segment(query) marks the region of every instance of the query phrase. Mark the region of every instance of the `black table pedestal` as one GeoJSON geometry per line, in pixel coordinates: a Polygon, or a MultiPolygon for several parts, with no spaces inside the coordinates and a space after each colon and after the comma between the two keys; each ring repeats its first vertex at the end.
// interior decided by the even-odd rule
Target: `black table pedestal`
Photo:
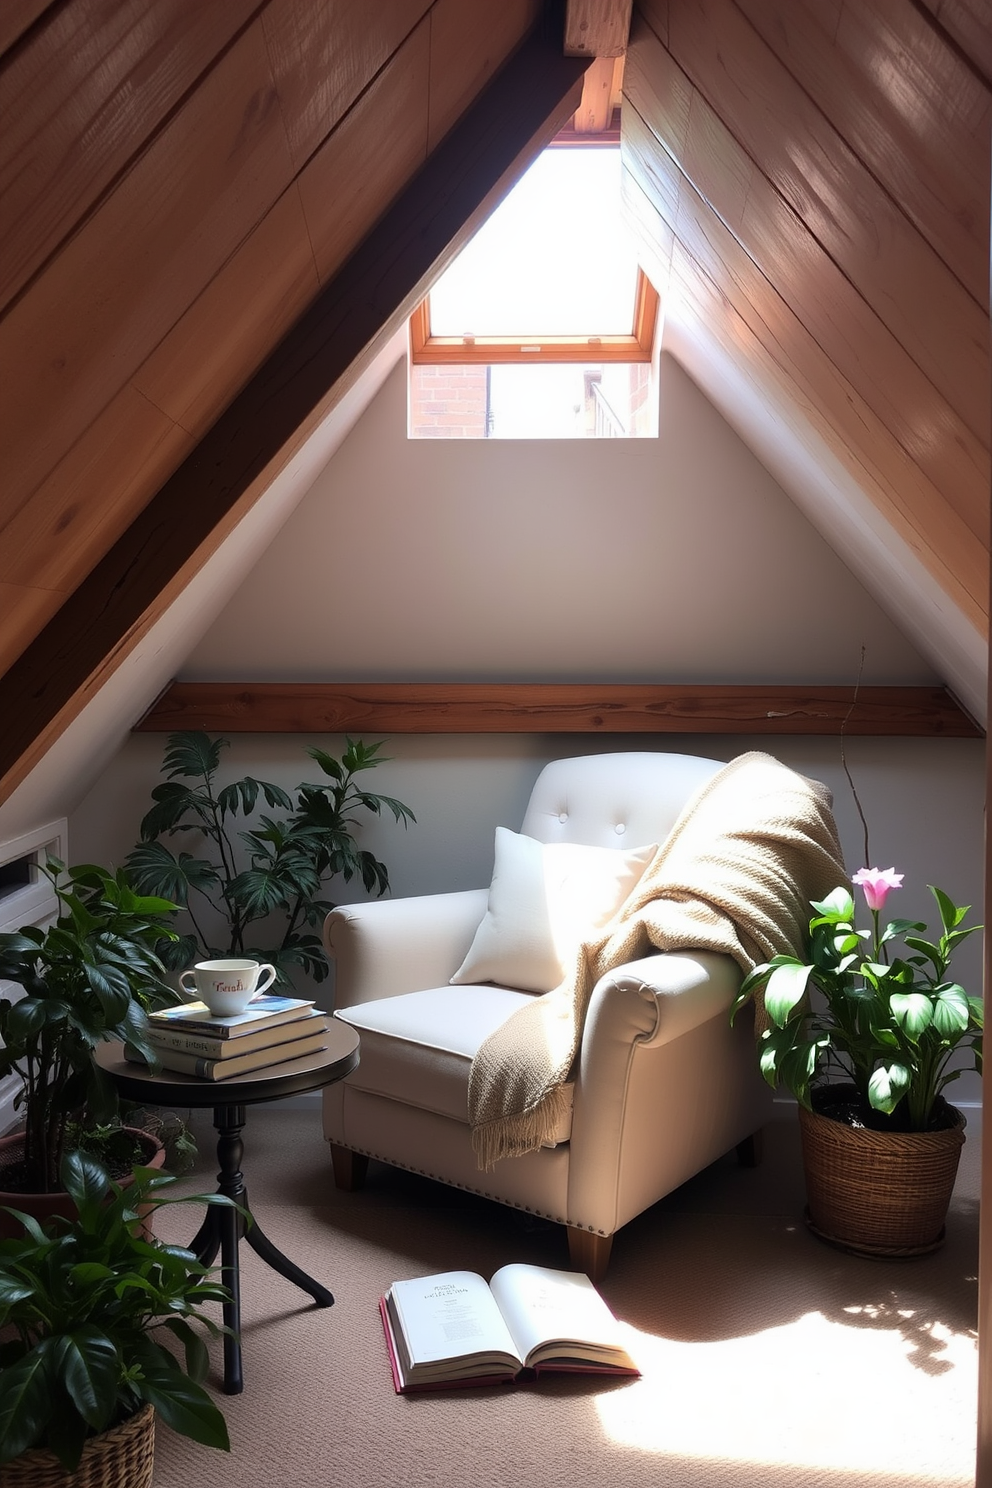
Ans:
{"type": "Polygon", "coordinates": [[[244,1150],[242,1135],[247,1107],[316,1091],[346,1076],[359,1065],[359,1039],[355,1030],[330,1017],[325,1031],[326,1047],[316,1054],[279,1063],[226,1079],[222,1087],[201,1077],[163,1069],[155,1073],[127,1059],[121,1042],[101,1043],[94,1052],[94,1062],[110,1076],[121,1095],[139,1104],[204,1109],[211,1108],[218,1137],[218,1192],[238,1204],[241,1210],[219,1205],[208,1205],[204,1219],[189,1247],[204,1265],[212,1265],[220,1252],[222,1281],[230,1291],[231,1301],[223,1307],[224,1337],[224,1392],[236,1395],[244,1390],[242,1371],[239,1246],[242,1237],[269,1267],[311,1296],[318,1307],[331,1307],[334,1295],[281,1253],[264,1234],[250,1213],[247,1189],[241,1169],[244,1150]]]}
{"type": "Polygon", "coordinates": [[[245,1105],[229,1104],[214,1107],[213,1117],[218,1136],[217,1150],[218,1160],[217,1191],[232,1200],[245,1214],[227,1206],[209,1206],[200,1227],[189,1246],[203,1266],[212,1265],[219,1251],[221,1258],[221,1280],[231,1294],[231,1300],[223,1304],[223,1321],[228,1331],[224,1336],[224,1392],[230,1395],[243,1392],[242,1353],[240,1339],[241,1319],[239,1245],[242,1238],[275,1271],[310,1295],[318,1307],[330,1307],[334,1301],[333,1294],[285,1256],[267,1237],[251,1214],[247,1191],[241,1169],[244,1146],[241,1135],[246,1119],[245,1105]]]}

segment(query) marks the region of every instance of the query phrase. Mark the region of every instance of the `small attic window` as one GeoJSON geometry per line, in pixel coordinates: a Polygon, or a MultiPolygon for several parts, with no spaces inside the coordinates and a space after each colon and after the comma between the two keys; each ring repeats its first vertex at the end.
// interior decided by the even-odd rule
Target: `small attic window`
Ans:
{"type": "Polygon", "coordinates": [[[659,297],[639,266],[620,208],[620,158],[618,145],[554,145],[542,153],[441,278],[410,319],[410,436],[535,438],[628,437],[657,433],[649,390],[659,297]]]}

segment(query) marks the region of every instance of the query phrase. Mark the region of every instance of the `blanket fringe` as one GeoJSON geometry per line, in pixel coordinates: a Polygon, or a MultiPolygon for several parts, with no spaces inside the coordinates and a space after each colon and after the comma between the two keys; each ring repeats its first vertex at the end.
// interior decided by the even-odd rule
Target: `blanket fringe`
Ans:
{"type": "Polygon", "coordinates": [[[472,1144],[479,1170],[492,1171],[498,1162],[505,1158],[521,1156],[545,1146],[555,1146],[555,1136],[570,1109],[570,1093],[560,1085],[549,1090],[537,1105],[524,1112],[488,1121],[472,1129],[472,1144]]]}

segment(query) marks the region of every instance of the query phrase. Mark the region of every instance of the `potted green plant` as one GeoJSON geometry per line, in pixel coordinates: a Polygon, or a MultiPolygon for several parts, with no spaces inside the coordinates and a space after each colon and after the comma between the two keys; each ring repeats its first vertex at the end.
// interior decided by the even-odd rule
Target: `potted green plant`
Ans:
{"type": "Polygon", "coordinates": [[[814,902],[805,956],[779,955],[757,967],[744,979],[732,1013],[753,998],[762,999],[766,1023],[759,1040],[760,1068],[769,1085],[786,1087],[798,1100],[811,1227],[825,1238],[870,1254],[916,1254],[939,1245],[963,1141],[964,1116],[941,1093],[961,1073],[961,1053],[981,1070],[984,1004],[948,976],[952,956],[963,940],[982,927],[963,924],[970,908],[958,908],[943,890],[930,886],[942,925],[938,938],[928,939],[926,923],[897,918],[882,926],[880,916],[889,892],[901,885],[903,876],[892,870],[861,869],[851,881],[863,888],[873,929],[856,928],[854,899],[848,888],[840,886],[821,902],[814,902]]]}
{"type": "MultiPolygon", "coordinates": [[[[24,1115],[24,1131],[4,1140],[0,1187],[9,1194],[49,1194],[60,1190],[60,1167],[68,1146],[96,1145],[97,1128],[116,1125],[117,1095],[111,1082],[92,1060],[92,1051],[102,1040],[123,1039],[153,1060],[155,1054],[147,1038],[147,1011],[177,1001],[177,994],[167,985],[156,947],[175,934],[169,923],[176,907],[164,899],[137,893],[121,869],[115,874],[92,864],[69,868],[53,858],[42,870],[51,881],[59,906],[58,918],[45,929],[29,926],[0,935],[0,978],[24,988],[20,998],[0,997],[0,1075],[19,1074],[24,1084],[14,1104],[24,1115]]],[[[124,1170],[129,1172],[135,1157],[131,1149],[124,1153],[124,1170]]]]}
{"type": "MultiPolygon", "coordinates": [[[[207,1351],[201,1328],[213,1336],[224,1330],[201,1310],[204,1304],[227,1301],[228,1293],[190,1251],[144,1239],[137,1208],[174,1202],[163,1195],[174,1177],[138,1167],[129,1188],[113,1183],[97,1161],[77,1151],[66,1156],[60,1176],[77,1209],[74,1220],[54,1216],[43,1225],[21,1213],[21,1234],[0,1242],[0,1478],[6,1487],[86,1481],[140,1488],[150,1483],[156,1415],[171,1428],[203,1444],[229,1451],[228,1431],[222,1414],[200,1383],[206,1375],[207,1351]],[[99,1459],[103,1477],[83,1477],[91,1458],[99,1459]],[[163,1341],[167,1333],[178,1349],[163,1341]]],[[[230,1204],[230,1199],[217,1194],[196,1196],[193,1202],[230,1204]]]]}
{"type": "Polygon", "coordinates": [[[320,897],[325,881],[339,875],[347,882],[358,876],[367,891],[381,896],[390,886],[386,865],[357,844],[354,834],[360,811],[379,816],[385,809],[403,826],[416,820],[411,809],[395,798],[366,790],[357,778],[383,762],[380,745],[348,740],[340,760],[315,746],[306,750],[328,779],[296,786],[293,797],[279,786],[247,776],[221,785],[217,777],[228,740],[189,730],[169,735],[162,765],[167,779],[152,791],[153,805],[140,824],[141,843],[127,856],[125,867],[139,890],[175,901],[189,915],[190,931],[159,950],[167,967],[179,971],[197,960],[246,955],[276,966],[278,982],[286,986],[294,966],[319,983],[330,972],[318,930],[334,904],[320,897]],[[251,817],[260,801],[282,816],[262,815],[250,829],[234,832],[235,819],[251,817]],[[189,844],[175,853],[160,839],[178,834],[189,844]],[[278,930],[259,924],[275,915],[278,930]]]}

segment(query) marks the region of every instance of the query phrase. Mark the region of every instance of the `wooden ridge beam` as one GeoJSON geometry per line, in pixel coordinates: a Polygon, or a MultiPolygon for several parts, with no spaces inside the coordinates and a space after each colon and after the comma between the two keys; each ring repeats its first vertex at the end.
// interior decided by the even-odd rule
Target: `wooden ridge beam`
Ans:
{"type": "Polygon", "coordinates": [[[856,696],[851,686],[716,685],[451,683],[261,683],[173,682],[135,727],[138,732],[197,730],[213,732],[344,733],[652,733],[822,735],[846,735],[982,737],[982,730],[942,687],[860,686],[856,696]]]}
{"type": "Polygon", "coordinates": [[[0,681],[0,802],[13,789],[196,572],[222,535],[259,495],[268,470],[394,315],[409,310],[431,271],[533,143],[575,111],[585,63],[562,56],[560,33],[541,22],[434,152],[357,249],[182,464],[0,681]]]}

